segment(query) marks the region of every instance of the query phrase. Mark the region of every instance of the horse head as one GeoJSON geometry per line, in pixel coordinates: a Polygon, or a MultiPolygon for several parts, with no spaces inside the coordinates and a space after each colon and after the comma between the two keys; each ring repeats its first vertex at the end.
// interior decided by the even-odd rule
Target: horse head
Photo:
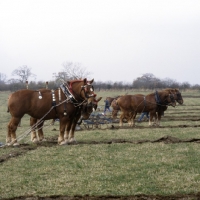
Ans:
{"type": "Polygon", "coordinates": [[[158,92],[159,96],[160,96],[161,104],[164,105],[162,104],[175,107],[176,106],[176,102],[173,94],[169,94],[169,92],[165,91],[160,91],[162,92],[158,92]]]}
{"type": "Polygon", "coordinates": [[[183,103],[183,99],[181,94],[179,90],[178,89],[174,89],[175,91],[175,93],[177,97],[176,101],[180,104],[182,105],[183,103]]]}
{"type": "Polygon", "coordinates": [[[100,96],[97,100],[96,98],[96,94],[92,95],[94,96],[89,97],[88,102],[83,104],[82,110],[81,113],[81,117],[78,123],[80,125],[82,121],[83,120],[87,120],[90,116],[92,112],[96,110],[98,106],[98,102],[103,98],[101,97],[100,96]]]}
{"type": "Polygon", "coordinates": [[[163,90],[169,92],[169,94],[175,95],[174,96],[175,100],[180,104],[182,105],[183,103],[183,99],[181,94],[179,90],[177,89],[170,88],[167,88],[163,90]]]}
{"type": "Polygon", "coordinates": [[[82,80],[75,80],[69,81],[67,82],[69,90],[74,97],[77,101],[87,101],[90,97],[94,96],[94,88],[92,84],[94,80],[93,78],[91,81],[89,81],[85,78],[82,80]]]}

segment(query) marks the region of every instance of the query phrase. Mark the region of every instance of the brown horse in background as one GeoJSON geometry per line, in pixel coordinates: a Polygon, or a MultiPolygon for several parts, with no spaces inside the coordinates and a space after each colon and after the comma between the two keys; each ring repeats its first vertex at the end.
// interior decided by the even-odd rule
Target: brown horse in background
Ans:
{"type": "MultiPolygon", "coordinates": [[[[66,144],[67,142],[64,137],[65,127],[71,124],[73,120],[76,116],[79,111],[82,104],[88,101],[88,98],[94,95],[92,83],[93,83],[93,80],[89,81],[88,82],[86,78],[82,80],[77,80],[69,81],[61,85],[59,89],[55,90],[56,91],[46,89],[40,90],[32,90],[26,89],[17,91],[11,94],[8,101],[8,109],[11,115],[11,119],[8,125],[8,129],[6,141],[8,145],[19,145],[17,141],[16,133],[17,127],[22,117],[27,114],[34,118],[42,120],[46,120],[50,119],[59,118],[60,124],[60,133],[58,139],[58,144],[66,144]]],[[[73,138],[73,134],[71,137],[73,138]]]]}
{"type": "MultiPolygon", "coordinates": [[[[100,98],[96,99],[96,93],[95,95],[89,98],[87,102],[82,104],[80,107],[80,109],[78,109],[76,114],[72,121],[71,127],[67,127],[69,126],[69,124],[67,125],[66,130],[65,137],[64,137],[66,142],[68,143],[73,142],[75,141],[74,134],[76,126],[78,122],[78,120],[84,120],[88,119],[90,115],[93,111],[97,109],[98,103],[102,98],[103,97],[98,97],[100,98]],[[69,135],[70,133],[71,135],[71,136],[69,135]]],[[[42,141],[44,139],[43,128],[44,121],[42,121],[38,123],[39,120],[32,117],[30,119],[30,124],[32,128],[31,141],[34,142],[42,141]],[[37,134],[36,132],[37,129],[37,134]]]]}
{"type": "Polygon", "coordinates": [[[158,106],[163,106],[170,105],[174,107],[176,104],[176,103],[172,94],[170,94],[167,92],[163,91],[159,91],[159,92],[146,95],[146,96],[141,94],[133,95],[125,95],[119,98],[118,97],[117,103],[119,106],[121,111],[119,127],[123,125],[123,118],[130,119],[128,120],[131,126],[133,126],[135,122],[134,121],[137,114],[138,113],[146,112],[150,112],[150,116],[149,125],[152,125],[152,120],[154,115],[155,116],[158,109],[158,106]],[[160,102],[158,103],[156,98],[157,96],[160,100],[160,102]]]}
{"type": "MultiPolygon", "coordinates": [[[[173,95],[175,100],[181,105],[183,104],[183,99],[181,94],[179,90],[177,89],[169,88],[167,88],[160,91],[164,91],[168,92],[168,93],[173,95]]],[[[158,111],[157,111],[155,116],[153,117],[155,117],[155,121],[157,125],[160,125],[161,116],[164,115],[164,111],[166,111],[168,107],[168,106],[161,105],[163,106],[158,106],[158,111]]],[[[116,100],[118,99],[116,98],[112,101],[111,105],[112,109],[112,115],[113,119],[116,119],[117,117],[117,115],[120,110],[119,105],[118,105],[116,100]]]]}
{"type": "MultiPolygon", "coordinates": [[[[161,90],[169,93],[167,94],[172,94],[176,102],[178,102],[181,106],[183,103],[183,99],[181,94],[179,90],[177,89],[170,88],[166,88],[166,89],[161,90]]],[[[155,116],[153,117],[155,117],[155,121],[158,126],[160,125],[161,117],[164,116],[164,112],[167,110],[168,106],[158,106],[158,110],[155,116]]]]}

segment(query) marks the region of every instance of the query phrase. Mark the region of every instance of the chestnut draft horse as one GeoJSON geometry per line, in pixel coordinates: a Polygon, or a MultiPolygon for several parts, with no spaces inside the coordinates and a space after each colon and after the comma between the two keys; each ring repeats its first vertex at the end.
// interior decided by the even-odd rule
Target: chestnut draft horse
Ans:
{"type": "Polygon", "coordinates": [[[130,122],[130,126],[133,126],[135,122],[134,121],[137,114],[138,113],[146,112],[150,112],[150,116],[149,125],[152,125],[152,120],[154,115],[155,116],[158,109],[158,106],[163,106],[170,105],[174,107],[175,107],[176,103],[174,99],[174,96],[165,91],[161,91],[157,92],[153,93],[146,95],[146,96],[141,94],[133,95],[125,95],[119,98],[118,97],[117,104],[119,105],[121,112],[119,126],[123,126],[123,120],[124,118],[129,119],[128,121],[130,122]]]}
{"type": "MultiPolygon", "coordinates": [[[[181,94],[179,90],[177,89],[170,88],[166,88],[166,89],[161,90],[167,92],[168,92],[168,93],[173,95],[176,102],[178,102],[181,106],[183,103],[183,99],[181,94]]],[[[164,114],[164,111],[166,111],[168,107],[169,106],[158,106],[157,116],[156,114],[155,116],[156,124],[159,125],[160,125],[161,116],[165,115],[164,114]]]]}
{"type": "MultiPolygon", "coordinates": [[[[98,97],[100,98],[96,99],[96,93],[95,95],[89,98],[87,103],[82,103],[84,104],[80,105],[76,112],[76,114],[72,120],[72,124],[71,121],[67,121],[65,136],[64,136],[66,143],[75,142],[74,134],[77,123],[78,123],[79,125],[78,120],[84,120],[88,119],[90,115],[93,111],[97,109],[98,103],[102,98],[103,97],[98,97]]],[[[31,141],[34,142],[42,141],[44,138],[43,129],[42,129],[44,122],[45,121],[41,121],[32,117],[30,119],[30,124],[32,128],[31,141]],[[38,135],[36,132],[37,129],[38,135]]],[[[72,105],[74,104],[72,103],[71,103],[72,105]]],[[[56,116],[57,115],[53,116],[56,117],[56,116]]],[[[75,108],[75,105],[74,106],[75,108]]]]}
{"type": "MultiPolygon", "coordinates": [[[[113,100],[111,104],[112,110],[112,118],[115,119],[117,118],[118,113],[120,110],[120,108],[118,104],[117,103],[117,99],[123,95],[119,96],[115,99],[113,100]]],[[[123,117],[125,118],[122,120],[127,121],[127,119],[130,126],[131,124],[131,123],[129,119],[131,117],[128,115],[123,117]]],[[[140,95],[142,94],[138,94],[136,95],[140,95]]]]}
{"type": "Polygon", "coordinates": [[[61,85],[59,89],[55,90],[51,90],[45,89],[41,90],[32,90],[26,89],[17,91],[11,94],[8,101],[8,110],[11,115],[11,119],[8,125],[8,129],[6,141],[8,145],[20,145],[17,141],[16,133],[17,127],[22,117],[27,114],[34,118],[42,120],[46,120],[55,118],[59,118],[60,124],[60,131],[58,139],[58,144],[65,144],[66,142],[64,138],[65,128],[67,123],[71,124],[74,117],[75,117],[82,104],[88,101],[88,98],[94,95],[92,83],[93,83],[93,79],[88,82],[86,78],[82,80],[78,80],[68,81],[64,84],[61,85]]]}

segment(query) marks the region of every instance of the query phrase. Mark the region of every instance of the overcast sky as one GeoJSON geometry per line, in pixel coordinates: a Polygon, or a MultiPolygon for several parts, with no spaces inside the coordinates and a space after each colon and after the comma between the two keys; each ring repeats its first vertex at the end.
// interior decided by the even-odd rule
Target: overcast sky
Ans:
{"type": "Polygon", "coordinates": [[[200,0],[0,0],[0,73],[5,74],[9,78],[15,78],[11,76],[12,71],[21,66],[25,65],[31,69],[32,73],[37,75],[36,81],[47,81],[52,80],[52,74],[62,70],[64,62],[68,61],[76,63],[81,63],[83,68],[90,72],[92,78],[97,81],[117,81],[130,82],[146,73],[151,73],[161,79],[169,78],[175,80],[180,83],[187,82],[191,84],[200,84],[200,0]]]}

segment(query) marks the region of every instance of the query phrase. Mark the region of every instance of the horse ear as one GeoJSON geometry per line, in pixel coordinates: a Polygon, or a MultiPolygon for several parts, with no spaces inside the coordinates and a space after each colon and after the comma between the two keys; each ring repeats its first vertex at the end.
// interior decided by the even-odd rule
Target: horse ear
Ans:
{"type": "Polygon", "coordinates": [[[83,81],[86,86],[87,83],[87,79],[85,78],[84,77],[83,81]]]}
{"type": "Polygon", "coordinates": [[[93,78],[91,81],[88,81],[89,84],[92,84],[94,80],[93,78]]]}
{"type": "Polygon", "coordinates": [[[102,98],[103,97],[100,97],[95,101],[99,102],[102,98]]]}

